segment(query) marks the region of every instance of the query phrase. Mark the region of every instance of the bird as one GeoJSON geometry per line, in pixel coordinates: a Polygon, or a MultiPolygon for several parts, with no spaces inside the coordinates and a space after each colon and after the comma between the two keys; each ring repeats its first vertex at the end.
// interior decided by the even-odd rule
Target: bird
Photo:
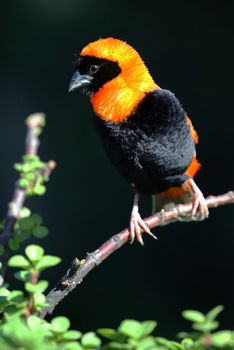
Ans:
{"type": "Polygon", "coordinates": [[[153,201],[153,212],[165,210],[179,203],[192,202],[191,216],[201,220],[209,216],[209,211],[203,194],[195,182],[194,177],[201,166],[200,162],[197,160],[195,147],[198,142],[198,136],[190,119],[176,96],[169,90],[161,88],[154,80],[150,74],[143,60],[136,50],[126,42],[116,38],[109,37],[99,39],[88,44],[82,49],[75,62],[75,71],[70,81],[69,92],[77,90],[89,96],[93,111],[93,121],[107,155],[114,166],[128,182],[134,191],[134,198],[129,225],[129,239],[131,243],[136,239],[140,244],[144,245],[143,236],[144,232],[156,238],[141,217],[139,210],[139,199],[141,195],[152,195],[153,201]]]}

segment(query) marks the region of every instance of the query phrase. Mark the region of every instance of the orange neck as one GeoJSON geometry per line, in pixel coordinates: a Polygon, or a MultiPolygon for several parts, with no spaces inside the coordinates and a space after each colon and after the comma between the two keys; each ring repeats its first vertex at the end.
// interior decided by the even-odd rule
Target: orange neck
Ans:
{"type": "Polygon", "coordinates": [[[147,93],[159,89],[159,86],[155,83],[145,67],[144,71],[128,72],[124,75],[122,71],[119,76],[105,84],[104,86],[90,97],[91,102],[95,113],[101,118],[107,121],[117,122],[121,122],[133,114],[138,105],[143,99],[147,93]],[[143,74],[143,80],[142,77],[142,72],[143,74]]]}

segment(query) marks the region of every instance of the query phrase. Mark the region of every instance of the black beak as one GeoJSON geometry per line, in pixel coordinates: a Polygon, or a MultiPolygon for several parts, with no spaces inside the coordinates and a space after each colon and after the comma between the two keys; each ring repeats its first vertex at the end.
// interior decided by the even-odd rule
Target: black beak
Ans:
{"type": "Polygon", "coordinates": [[[93,77],[86,75],[81,75],[78,70],[76,70],[71,80],[68,91],[70,92],[86,86],[90,85],[93,79],[93,77]]]}

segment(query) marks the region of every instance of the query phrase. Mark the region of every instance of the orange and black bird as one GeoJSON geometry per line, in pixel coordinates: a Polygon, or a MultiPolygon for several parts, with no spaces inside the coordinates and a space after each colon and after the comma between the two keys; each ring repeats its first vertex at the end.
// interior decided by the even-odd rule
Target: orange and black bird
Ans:
{"type": "Polygon", "coordinates": [[[80,90],[89,95],[94,112],[94,122],[106,152],[114,166],[126,179],[133,188],[135,193],[129,228],[131,242],[136,238],[143,245],[142,231],[152,235],[150,230],[140,216],[138,207],[139,197],[142,193],[153,195],[153,201],[154,211],[168,207],[168,203],[183,203],[187,201],[192,201],[192,217],[196,214],[201,219],[208,216],[208,209],[203,195],[193,179],[200,167],[200,163],[196,159],[195,145],[199,140],[191,122],[176,96],[168,90],[160,88],[154,81],[139,54],[127,43],[114,38],[104,38],[88,44],[82,50],[76,62],[75,72],[70,82],[69,91],[80,90]]]}

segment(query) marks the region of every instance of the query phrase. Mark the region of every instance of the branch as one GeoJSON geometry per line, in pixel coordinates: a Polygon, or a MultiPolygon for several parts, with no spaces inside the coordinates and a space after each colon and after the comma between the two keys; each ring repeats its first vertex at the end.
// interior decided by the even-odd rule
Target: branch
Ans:
{"type": "MultiPolygon", "coordinates": [[[[101,263],[111,254],[125,244],[129,239],[129,229],[127,228],[113,236],[108,240],[99,248],[93,252],[87,254],[85,261],[80,261],[77,257],[72,263],[72,265],[63,278],[59,282],[56,287],[49,292],[46,299],[48,306],[43,309],[41,313],[41,317],[44,318],[47,313],[51,314],[56,306],[66,296],[79,284],[81,283],[83,279],[93,268],[101,263]]],[[[188,203],[186,204],[180,204],[167,211],[163,210],[156,214],[145,219],[145,221],[149,228],[153,228],[178,221],[184,221],[189,222],[199,219],[195,217],[191,217],[192,203],[188,203]]],[[[213,208],[227,204],[231,204],[234,203],[234,191],[231,191],[225,194],[217,196],[209,196],[206,201],[209,208],[213,208]]]]}
{"type": "MultiPolygon", "coordinates": [[[[24,204],[26,196],[26,189],[21,188],[16,182],[11,202],[9,204],[6,218],[6,222],[4,230],[0,234],[0,243],[4,248],[4,253],[1,258],[0,281],[0,287],[4,282],[4,277],[6,272],[7,266],[7,262],[9,258],[10,252],[8,244],[9,240],[13,237],[14,230],[14,226],[17,219],[20,218],[20,212],[24,204]]],[[[45,115],[42,113],[36,113],[29,116],[26,120],[27,131],[26,138],[25,151],[25,155],[37,155],[38,149],[40,144],[38,135],[40,128],[44,125],[45,119],[45,115]]],[[[49,175],[55,164],[51,161],[45,164],[44,174],[49,175]]]]}

